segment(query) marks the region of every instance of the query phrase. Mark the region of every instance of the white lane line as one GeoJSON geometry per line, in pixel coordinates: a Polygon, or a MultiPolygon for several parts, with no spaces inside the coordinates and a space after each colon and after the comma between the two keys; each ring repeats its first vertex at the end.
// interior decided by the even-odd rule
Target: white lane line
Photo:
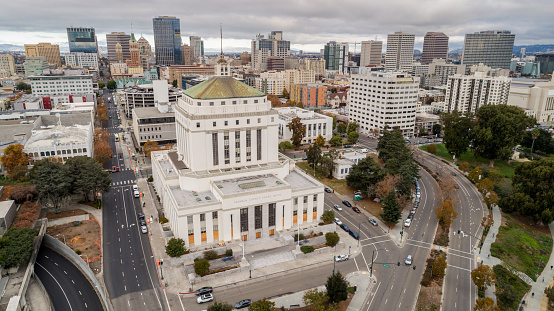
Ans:
{"type": "Polygon", "coordinates": [[[356,258],[354,258],[354,260],[357,270],[360,271],[360,270],[357,263],[356,258]]]}
{"type": "Polygon", "coordinates": [[[466,271],[471,272],[471,270],[469,269],[464,268],[456,266],[450,265],[447,267],[455,268],[466,271]]]}
{"type": "Polygon", "coordinates": [[[360,240],[360,242],[363,242],[369,240],[378,238],[383,237],[389,237],[389,235],[385,234],[383,235],[372,237],[365,239],[360,240]]]}
{"type": "Polygon", "coordinates": [[[64,295],[69,306],[71,311],[73,310],[70,302],[63,288],[54,276],[44,267],[39,263],[36,263],[36,264],[48,273],[55,281],[62,291],[62,292],[64,295]]]}
{"type": "Polygon", "coordinates": [[[378,292],[379,287],[381,283],[382,282],[379,282],[375,292],[374,293],[372,298],[370,302],[369,303],[367,310],[369,311],[374,298],[375,298],[377,292],[378,292]]]}

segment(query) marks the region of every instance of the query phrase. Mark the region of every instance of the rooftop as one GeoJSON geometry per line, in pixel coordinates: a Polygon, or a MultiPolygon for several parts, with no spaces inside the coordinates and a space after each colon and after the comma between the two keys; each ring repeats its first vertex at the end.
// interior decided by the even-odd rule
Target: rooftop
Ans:
{"type": "Polygon", "coordinates": [[[214,182],[214,183],[220,190],[224,195],[228,195],[232,194],[263,190],[267,190],[280,187],[286,187],[285,183],[274,175],[268,174],[258,175],[222,180],[214,182]]]}
{"type": "Polygon", "coordinates": [[[218,203],[218,201],[213,194],[209,191],[199,192],[182,190],[179,186],[174,186],[169,188],[170,189],[179,207],[183,207],[187,208],[192,207],[196,207],[201,205],[218,203]]]}
{"type": "Polygon", "coordinates": [[[143,107],[139,108],[134,108],[133,110],[138,119],[145,119],[150,118],[163,117],[174,116],[175,112],[173,111],[165,113],[160,112],[158,108],[156,107],[143,107]]]}
{"type": "Polygon", "coordinates": [[[283,179],[288,183],[289,183],[293,190],[295,191],[312,188],[316,187],[321,186],[321,184],[317,184],[313,182],[310,178],[303,174],[295,170],[293,170],[283,179]]]}
{"type": "Polygon", "coordinates": [[[205,81],[186,90],[183,93],[195,99],[215,99],[234,98],[257,97],[265,96],[265,94],[231,77],[225,76],[215,76],[206,81],[205,81]]]}
{"type": "Polygon", "coordinates": [[[0,201],[0,219],[5,217],[10,208],[15,202],[12,200],[7,200],[5,201],[0,201]]]}
{"type": "Polygon", "coordinates": [[[77,125],[69,126],[57,125],[51,128],[33,131],[32,135],[25,145],[25,148],[30,148],[51,146],[55,142],[62,144],[68,144],[75,143],[77,144],[84,143],[87,139],[90,133],[91,127],[89,126],[81,125],[75,124],[77,125]]]}

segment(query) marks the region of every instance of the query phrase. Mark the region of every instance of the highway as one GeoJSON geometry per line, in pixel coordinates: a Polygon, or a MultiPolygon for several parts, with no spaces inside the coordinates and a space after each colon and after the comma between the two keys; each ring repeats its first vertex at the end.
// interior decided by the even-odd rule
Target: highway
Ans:
{"type": "Polygon", "coordinates": [[[63,256],[46,246],[42,246],[39,251],[34,269],[34,271],[44,286],[54,306],[54,310],[68,310],[72,311],[87,310],[102,310],[102,304],[99,297],[91,284],[79,269],[63,256]]]}

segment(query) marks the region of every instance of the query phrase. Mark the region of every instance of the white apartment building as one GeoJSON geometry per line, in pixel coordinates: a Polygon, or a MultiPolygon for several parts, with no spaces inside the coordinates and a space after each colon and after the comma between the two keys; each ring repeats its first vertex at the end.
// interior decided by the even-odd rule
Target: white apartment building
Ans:
{"type": "Polygon", "coordinates": [[[477,72],[472,75],[458,75],[450,76],[448,80],[445,101],[449,113],[456,110],[463,113],[476,113],[481,106],[488,104],[494,105],[501,104],[507,104],[510,90],[511,78],[505,77],[492,77],[488,76],[483,72],[477,72]]]}
{"type": "Polygon", "coordinates": [[[554,120],[554,80],[546,81],[538,81],[530,79],[513,79],[511,85],[509,92],[508,103],[510,105],[517,106],[526,110],[526,113],[533,114],[539,123],[550,122],[554,120]]]}
{"type": "Polygon", "coordinates": [[[321,59],[311,59],[309,58],[305,60],[306,67],[307,70],[310,70],[314,72],[314,75],[323,76],[325,75],[325,60],[321,59]]]}
{"type": "Polygon", "coordinates": [[[0,54],[0,78],[3,78],[10,77],[16,74],[15,61],[13,55],[9,54],[5,53],[7,54],[0,54]]]}
{"type": "Polygon", "coordinates": [[[260,76],[255,78],[255,82],[254,87],[258,90],[267,94],[271,94],[280,96],[285,88],[290,93],[292,84],[302,84],[315,83],[315,75],[313,70],[305,70],[289,69],[291,70],[279,71],[269,71],[260,73],[260,76]]]}
{"type": "Polygon", "coordinates": [[[424,85],[429,87],[446,85],[449,77],[453,75],[458,74],[462,75],[465,74],[466,65],[462,65],[456,64],[446,63],[446,60],[442,59],[433,59],[431,63],[428,66],[428,71],[426,76],[425,74],[425,80],[426,80],[424,85]],[[431,75],[437,78],[435,79],[431,79],[431,75]]]}
{"type": "Polygon", "coordinates": [[[306,133],[302,141],[303,144],[308,143],[313,143],[318,136],[322,135],[326,142],[332,138],[332,130],[333,118],[325,115],[318,114],[313,111],[295,107],[284,107],[280,108],[273,108],[279,113],[279,117],[278,121],[279,125],[279,141],[292,141],[292,131],[287,126],[292,120],[297,117],[301,119],[301,123],[306,127],[306,133]]]}
{"type": "Polygon", "coordinates": [[[123,62],[117,63],[113,62],[115,63],[110,63],[110,71],[112,75],[123,74],[127,74],[128,72],[128,67],[126,63],[121,63],[123,62]]]}
{"type": "Polygon", "coordinates": [[[73,53],[66,54],[64,57],[65,58],[65,62],[68,66],[69,65],[77,67],[81,67],[98,68],[98,54],[96,53],[73,52],[73,53]]]}
{"type": "Polygon", "coordinates": [[[414,48],[415,35],[405,32],[396,32],[393,34],[389,34],[387,38],[387,43],[385,65],[386,71],[399,71],[408,72],[412,71],[414,48]]]}
{"type": "Polygon", "coordinates": [[[184,239],[188,249],[237,240],[251,240],[276,237],[283,231],[295,228],[317,225],[324,210],[323,185],[296,168],[293,161],[278,153],[278,112],[272,109],[264,94],[230,77],[216,76],[186,90],[175,108],[177,140],[177,149],[152,152],[152,162],[154,183],[165,213],[175,237],[184,239]]]}
{"type": "Polygon", "coordinates": [[[406,137],[412,136],[414,132],[416,109],[418,97],[419,83],[419,78],[400,72],[368,72],[368,74],[356,74],[352,75],[351,87],[349,92],[350,96],[349,120],[358,122],[359,126],[359,132],[367,134],[374,129],[379,129],[381,132],[387,125],[389,129],[398,127],[406,137]]]}
{"type": "Polygon", "coordinates": [[[55,95],[78,94],[82,94],[93,93],[92,75],[78,74],[74,71],[68,70],[52,70],[48,71],[44,71],[44,75],[28,76],[30,82],[33,94],[38,95],[55,95]]]}
{"type": "Polygon", "coordinates": [[[378,66],[381,64],[382,52],[382,41],[368,40],[370,41],[362,41],[361,44],[360,67],[373,66],[378,66]]]}

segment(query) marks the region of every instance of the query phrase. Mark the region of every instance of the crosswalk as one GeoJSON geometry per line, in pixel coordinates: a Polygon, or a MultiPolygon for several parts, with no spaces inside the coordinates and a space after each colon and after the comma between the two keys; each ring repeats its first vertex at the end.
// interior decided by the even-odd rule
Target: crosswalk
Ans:
{"type": "Polygon", "coordinates": [[[136,180],[124,180],[126,181],[122,181],[112,182],[112,187],[117,186],[123,186],[127,185],[136,184],[136,180]]]}

